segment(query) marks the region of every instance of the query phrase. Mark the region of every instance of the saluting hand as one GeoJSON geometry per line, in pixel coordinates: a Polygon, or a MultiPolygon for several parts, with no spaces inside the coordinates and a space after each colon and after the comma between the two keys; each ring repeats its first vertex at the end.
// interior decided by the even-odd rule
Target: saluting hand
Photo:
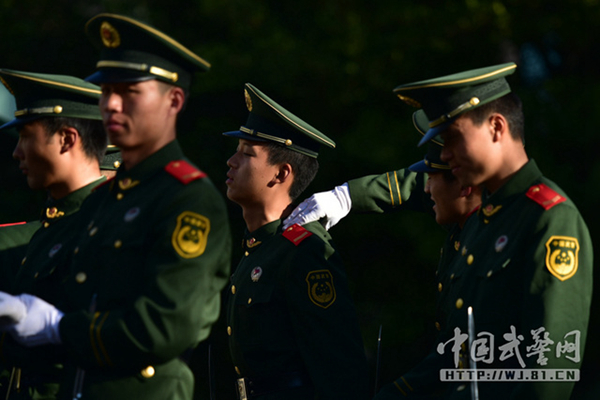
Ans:
{"type": "Polygon", "coordinates": [[[303,225],[318,220],[323,226],[327,230],[334,226],[350,212],[352,203],[349,191],[348,183],[344,183],[330,191],[317,193],[305,200],[297,206],[289,217],[284,222],[284,229],[295,224],[303,225]]]}

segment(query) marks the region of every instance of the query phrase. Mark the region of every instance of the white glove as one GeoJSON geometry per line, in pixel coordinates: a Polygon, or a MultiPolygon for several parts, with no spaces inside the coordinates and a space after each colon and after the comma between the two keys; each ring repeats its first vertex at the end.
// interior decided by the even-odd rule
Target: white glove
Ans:
{"type": "Polygon", "coordinates": [[[28,347],[36,346],[46,344],[61,344],[59,329],[59,323],[64,314],[54,306],[35,296],[27,294],[22,294],[15,297],[23,303],[26,308],[26,316],[16,324],[10,327],[8,331],[17,342],[28,347]]]}
{"type": "Polygon", "coordinates": [[[297,206],[289,217],[284,222],[284,229],[295,224],[303,225],[315,221],[319,220],[326,230],[328,230],[335,225],[351,211],[351,200],[349,190],[348,183],[344,183],[330,191],[317,193],[305,200],[297,206]]]}
{"type": "Polygon", "coordinates": [[[6,330],[20,321],[25,317],[27,312],[26,307],[21,300],[14,296],[8,294],[4,292],[0,292],[0,330],[4,331],[6,330]]]}

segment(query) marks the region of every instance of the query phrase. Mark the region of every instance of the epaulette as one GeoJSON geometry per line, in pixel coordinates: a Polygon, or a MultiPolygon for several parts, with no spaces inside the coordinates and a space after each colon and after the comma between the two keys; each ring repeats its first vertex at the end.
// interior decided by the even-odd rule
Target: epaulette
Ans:
{"type": "Polygon", "coordinates": [[[114,181],[115,177],[112,177],[94,187],[92,190],[93,193],[102,187],[114,181]]]}
{"type": "Polygon", "coordinates": [[[21,221],[23,222],[8,223],[4,224],[0,224],[0,228],[3,227],[7,227],[11,226],[27,224],[26,223],[25,221],[21,221]]]}
{"type": "Polygon", "coordinates": [[[183,160],[177,160],[171,162],[165,167],[165,171],[167,172],[184,184],[187,184],[195,180],[203,178],[207,176],[207,174],[193,166],[187,162],[183,160]]]}
{"type": "Polygon", "coordinates": [[[567,200],[562,196],[548,186],[544,184],[536,184],[538,185],[531,186],[527,192],[526,195],[535,202],[542,206],[546,210],[548,210],[554,206],[567,200]]]}
{"type": "Polygon", "coordinates": [[[296,247],[304,240],[312,235],[312,233],[303,227],[298,224],[294,224],[286,229],[282,234],[285,238],[292,242],[296,247]]]}

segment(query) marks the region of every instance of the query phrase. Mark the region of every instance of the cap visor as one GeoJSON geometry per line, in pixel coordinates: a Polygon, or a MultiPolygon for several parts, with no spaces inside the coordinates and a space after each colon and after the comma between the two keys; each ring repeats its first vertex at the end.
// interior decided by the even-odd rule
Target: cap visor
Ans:
{"type": "Polygon", "coordinates": [[[155,76],[142,72],[115,68],[111,69],[102,69],[85,78],[85,81],[90,82],[95,84],[108,83],[137,82],[155,79],[155,76]]]}
{"type": "Polygon", "coordinates": [[[251,141],[262,142],[268,142],[268,140],[255,136],[250,135],[241,131],[231,131],[227,132],[224,132],[223,135],[225,136],[234,137],[251,141]]]}
{"type": "Polygon", "coordinates": [[[434,139],[439,143],[443,143],[442,139],[439,136],[450,124],[453,121],[450,121],[436,127],[428,130],[418,144],[419,147],[428,142],[434,139]]]}
{"type": "Polygon", "coordinates": [[[426,165],[424,161],[425,160],[422,160],[409,166],[408,169],[413,172],[422,173],[439,172],[443,170],[436,169],[426,165]]]}

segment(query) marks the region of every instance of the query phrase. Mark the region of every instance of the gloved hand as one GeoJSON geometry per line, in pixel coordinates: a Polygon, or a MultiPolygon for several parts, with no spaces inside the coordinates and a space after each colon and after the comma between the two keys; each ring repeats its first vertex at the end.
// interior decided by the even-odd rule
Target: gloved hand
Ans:
{"type": "Polygon", "coordinates": [[[284,229],[295,224],[303,225],[313,221],[319,220],[326,230],[328,230],[335,225],[350,212],[352,204],[349,191],[348,182],[336,187],[330,191],[317,193],[305,200],[296,207],[292,213],[284,222],[284,229]]]}
{"type": "Polygon", "coordinates": [[[14,325],[20,321],[25,317],[27,312],[26,307],[21,300],[14,296],[8,294],[4,292],[0,292],[0,330],[5,331],[9,328],[14,325]]]}
{"type": "Polygon", "coordinates": [[[17,342],[28,347],[36,346],[46,344],[60,344],[59,323],[64,314],[54,306],[35,296],[27,294],[22,294],[15,297],[23,303],[26,309],[26,315],[18,323],[11,326],[8,331],[17,342]]]}

